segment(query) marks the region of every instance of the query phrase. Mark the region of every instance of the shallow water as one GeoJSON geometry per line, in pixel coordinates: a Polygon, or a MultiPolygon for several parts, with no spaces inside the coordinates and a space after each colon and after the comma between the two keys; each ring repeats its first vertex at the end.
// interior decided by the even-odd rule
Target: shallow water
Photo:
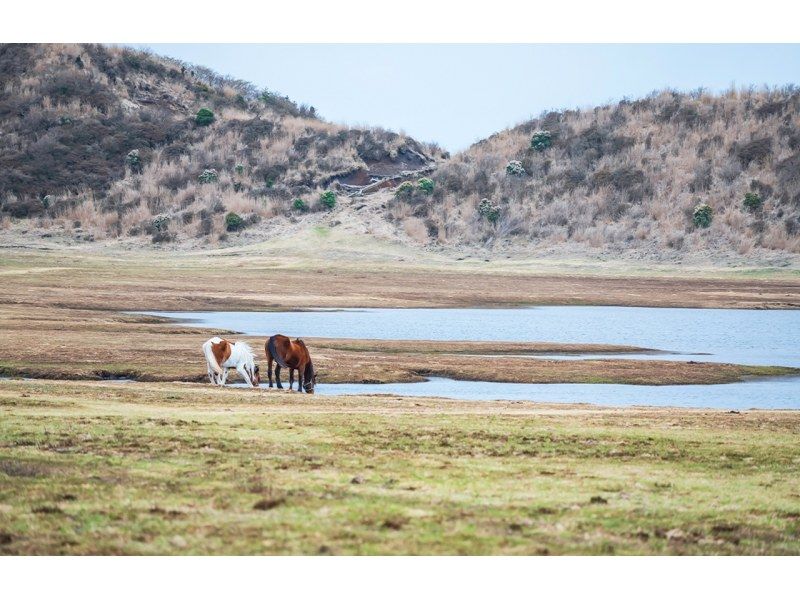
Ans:
{"type": "Polygon", "coordinates": [[[748,381],[739,383],[710,385],[650,386],[608,384],[531,384],[463,381],[444,378],[430,378],[426,382],[383,384],[319,384],[315,393],[321,395],[393,394],[407,396],[427,396],[471,400],[517,400],[560,403],[587,403],[606,406],[650,406],[708,408],[731,410],[760,409],[800,409],[800,377],[784,377],[748,381]]]}
{"type": "MultiPolygon", "coordinates": [[[[174,317],[188,326],[222,328],[265,337],[278,332],[291,336],[401,340],[453,340],[582,343],[628,345],[668,352],[659,354],[597,355],[531,355],[530,358],[555,359],[608,358],[686,360],[800,367],[800,310],[738,310],[588,306],[551,306],[507,309],[357,309],[286,312],[147,312],[151,315],[174,317]]],[[[473,400],[501,399],[572,403],[583,402],[610,406],[639,405],[740,409],[759,408],[800,409],[800,377],[779,377],[719,385],[650,386],[606,384],[529,384],[459,381],[435,377],[423,383],[318,385],[320,395],[389,393],[410,396],[435,396],[473,400]]]]}
{"type": "Polygon", "coordinates": [[[775,365],[800,366],[800,310],[740,310],[590,306],[546,306],[539,307],[504,309],[358,309],[285,312],[147,312],[148,314],[176,318],[190,326],[222,328],[265,337],[278,332],[293,337],[307,337],[406,340],[539,341],[569,343],[618,344],[674,352],[681,355],[648,355],[648,359],[685,359],[758,365],[775,365]]]}

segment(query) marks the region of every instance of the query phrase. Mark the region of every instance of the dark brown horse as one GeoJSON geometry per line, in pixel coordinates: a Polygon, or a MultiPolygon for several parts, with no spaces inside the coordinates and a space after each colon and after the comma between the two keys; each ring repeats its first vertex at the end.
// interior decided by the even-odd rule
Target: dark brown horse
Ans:
{"type": "Polygon", "coordinates": [[[289,369],[289,389],[291,390],[294,380],[294,369],[298,374],[298,392],[302,387],[308,394],[313,394],[316,383],[316,373],[308,350],[304,342],[300,338],[294,341],[283,335],[272,335],[265,345],[265,350],[268,361],[269,387],[273,387],[273,359],[276,363],[275,370],[275,377],[278,388],[283,388],[280,378],[281,367],[289,369]]]}

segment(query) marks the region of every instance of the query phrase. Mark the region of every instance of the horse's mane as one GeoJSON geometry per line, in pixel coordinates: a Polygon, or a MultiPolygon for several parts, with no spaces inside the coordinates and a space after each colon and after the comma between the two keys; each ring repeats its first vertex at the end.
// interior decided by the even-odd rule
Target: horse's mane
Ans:
{"type": "Polygon", "coordinates": [[[234,343],[244,354],[246,356],[253,360],[255,359],[255,354],[253,350],[248,343],[242,341],[238,341],[234,343]]]}
{"type": "Polygon", "coordinates": [[[303,340],[298,337],[295,342],[302,346],[308,356],[308,361],[304,373],[304,379],[310,379],[314,376],[315,370],[311,358],[310,353],[307,348],[303,340]]]}

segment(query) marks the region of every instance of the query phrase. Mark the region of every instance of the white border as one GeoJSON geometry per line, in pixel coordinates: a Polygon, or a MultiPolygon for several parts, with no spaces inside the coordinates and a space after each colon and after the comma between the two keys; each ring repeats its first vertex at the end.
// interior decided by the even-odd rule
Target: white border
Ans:
{"type": "Polygon", "coordinates": [[[171,558],[79,557],[0,557],[0,574],[4,596],[79,596],[83,598],[182,596],[198,597],[279,596],[414,598],[422,596],[451,597],[510,598],[518,596],[571,596],[648,598],[686,596],[764,596],[775,597],[796,595],[796,574],[800,560],[796,557],[761,558],[757,557],[505,557],[448,557],[428,558],[406,557],[175,557],[171,558]]]}
{"type": "Polygon", "coordinates": [[[116,3],[105,0],[36,0],[29,2],[5,2],[0,20],[0,42],[105,42],[109,43],[214,42],[458,42],[483,43],[562,42],[755,42],[788,43],[800,41],[796,12],[789,0],[730,0],[726,2],[706,0],[671,0],[660,2],[641,0],[571,0],[541,2],[514,0],[496,0],[490,3],[447,0],[304,0],[296,2],[247,2],[227,3],[198,0],[177,3],[163,0],[131,0],[116,3]]]}

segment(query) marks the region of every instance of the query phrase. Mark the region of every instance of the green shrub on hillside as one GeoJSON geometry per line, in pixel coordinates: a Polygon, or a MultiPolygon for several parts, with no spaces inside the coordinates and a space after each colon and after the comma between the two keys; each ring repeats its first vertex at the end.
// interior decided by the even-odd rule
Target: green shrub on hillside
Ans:
{"type": "Polygon", "coordinates": [[[430,178],[425,177],[418,179],[418,188],[423,192],[427,194],[431,194],[434,189],[434,182],[430,178]]]}
{"type": "Polygon", "coordinates": [[[329,210],[335,209],[337,201],[335,193],[329,190],[322,193],[320,197],[320,202],[322,206],[329,210]]]}
{"type": "Polygon", "coordinates": [[[234,212],[229,212],[225,218],[225,225],[226,231],[231,232],[235,232],[245,227],[245,223],[244,219],[234,212]]]}
{"type": "Polygon", "coordinates": [[[131,171],[136,172],[140,172],[142,164],[139,149],[132,149],[126,156],[126,164],[130,167],[131,171]]]}
{"type": "Polygon", "coordinates": [[[303,199],[299,198],[295,198],[292,204],[292,208],[297,211],[304,212],[308,211],[309,207],[307,203],[303,199]]]}
{"type": "Polygon", "coordinates": [[[214,183],[218,181],[218,175],[216,169],[204,169],[202,173],[199,175],[198,179],[202,184],[214,183]]]}
{"type": "Polygon", "coordinates": [[[404,181],[396,188],[395,193],[395,197],[402,199],[406,199],[410,198],[413,194],[414,190],[414,185],[409,181],[404,181]]]}
{"type": "Polygon", "coordinates": [[[552,137],[550,131],[540,130],[533,133],[531,141],[531,148],[535,150],[540,152],[544,151],[549,148],[552,144],[552,137]]]}
{"type": "Polygon", "coordinates": [[[713,210],[708,204],[702,203],[696,206],[693,213],[693,222],[696,227],[701,228],[708,228],[712,222],[713,216],[713,210]]]}
{"type": "Polygon", "coordinates": [[[201,108],[197,113],[195,119],[196,124],[200,126],[206,126],[211,124],[215,120],[215,116],[211,110],[207,108],[201,108]]]}
{"type": "Polygon", "coordinates": [[[752,212],[759,210],[763,204],[763,200],[759,194],[754,192],[747,192],[744,197],[743,204],[744,208],[752,212]]]}
{"type": "Polygon", "coordinates": [[[500,214],[500,206],[494,203],[485,197],[480,202],[478,206],[478,211],[481,216],[491,223],[495,223],[498,221],[500,214]]]}
{"type": "Polygon", "coordinates": [[[521,162],[517,160],[512,160],[507,163],[506,169],[506,173],[513,176],[525,176],[526,172],[521,162]]]}
{"type": "Polygon", "coordinates": [[[245,170],[244,164],[238,162],[235,166],[235,171],[238,175],[242,175],[244,172],[244,168],[245,170]]]}

